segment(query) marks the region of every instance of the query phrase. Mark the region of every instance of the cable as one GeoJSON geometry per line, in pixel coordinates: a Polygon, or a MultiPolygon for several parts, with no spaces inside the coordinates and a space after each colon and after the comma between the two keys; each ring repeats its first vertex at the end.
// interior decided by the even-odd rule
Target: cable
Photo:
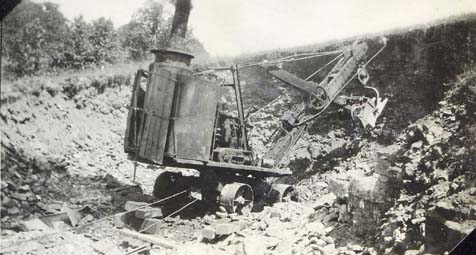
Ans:
{"type": "Polygon", "coordinates": [[[132,212],[138,209],[142,209],[152,205],[154,205],[172,198],[180,195],[188,191],[189,190],[184,190],[180,192],[170,196],[151,203],[143,205],[143,206],[136,207],[133,209],[123,212],[118,213],[102,218],[90,223],[75,227],[73,229],[77,228],[78,229],[87,226],[95,224],[112,218],[119,214],[132,212]]]}
{"type": "Polygon", "coordinates": [[[308,81],[310,79],[322,70],[332,63],[343,55],[345,53],[341,53],[325,65],[310,75],[306,78],[303,80],[308,81]]]}
{"type": "MultiPolygon", "coordinates": [[[[188,203],[182,207],[170,214],[163,218],[161,219],[163,220],[168,218],[171,217],[184,209],[199,200],[196,197],[194,200],[188,203]]],[[[160,222],[157,222],[150,225],[144,229],[140,230],[139,232],[141,233],[145,231],[159,223],[160,222]]]]}
{"type": "Polygon", "coordinates": [[[148,245],[144,245],[134,249],[122,255],[130,255],[140,251],[142,251],[146,249],[148,250],[149,247],[149,250],[151,246],[150,244],[148,245]]]}
{"type": "Polygon", "coordinates": [[[295,58],[295,56],[300,56],[298,55],[294,55],[275,60],[268,62],[265,63],[261,61],[262,62],[257,62],[253,63],[238,65],[238,67],[243,68],[251,67],[266,64],[276,64],[280,63],[291,62],[309,59],[319,57],[337,54],[341,53],[345,50],[335,50],[337,51],[332,51],[319,53],[313,54],[305,57],[299,58],[295,58]]]}
{"type": "MultiPolygon", "coordinates": [[[[328,108],[331,103],[350,82],[358,75],[357,71],[335,94],[332,98],[332,99],[328,101],[328,103],[322,110],[308,118],[297,124],[293,125],[293,127],[301,126],[302,125],[316,118],[321,114],[328,108]]],[[[371,58],[362,65],[362,67],[366,67],[372,60],[382,52],[387,45],[387,38],[383,37],[382,40],[384,44],[371,58]]]]}
{"type": "MultiPolygon", "coordinates": [[[[182,194],[188,191],[189,190],[184,190],[182,191],[154,202],[138,207],[135,208],[127,211],[114,214],[83,225],[71,228],[71,230],[81,229],[81,228],[99,223],[112,218],[119,214],[123,213],[127,213],[153,205],[157,204],[161,202],[165,201],[182,194]]],[[[29,239],[21,241],[15,242],[11,245],[4,248],[2,246],[1,249],[2,253],[5,253],[8,249],[15,248],[17,245],[28,242],[38,240],[38,239],[58,234],[58,232],[55,232],[51,233],[46,233],[42,235],[29,239]]]]}
{"type": "MultiPolygon", "coordinates": [[[[339,50],[323,52],[313,53],[305,53],[293,55],[282,58],[268,62],[256,62],[248,63],[237,65],[238,68],[244,68],[257,66],[265,64],[276,64],[285,62],[289,62],[309,59],[319,57],[343,53],[344,51],[343,49],[339,49],[339,50]],[[299,58],[295,58],[297,57],[301,57],[299,58]]],[[[223,71],[231,69],[228,67],[213,67],[202,71],[196,72],[196,74],[204,74],[209,72],[218,71],[223,71]]]]}
{"type": "Polygon", "coordinates": [[[282,96],[283,95],[280,95],[274,99],[270,102],[268,103],[264,106],[260,108],[256,111],[252,113],[244,119],[246,120],[250,119],[259,112],[266,108],[275,102],[279,100],[282,96]]]}

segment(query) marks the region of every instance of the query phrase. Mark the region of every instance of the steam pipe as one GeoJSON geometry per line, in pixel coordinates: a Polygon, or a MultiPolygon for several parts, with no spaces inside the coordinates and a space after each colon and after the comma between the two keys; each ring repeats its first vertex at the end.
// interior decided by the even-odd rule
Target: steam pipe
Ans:
{"type": "Polygon", "coordinates": [[[175,12],[172,24],[171,32],[170,37],[168,43],[168,47],[173,48],[179,49],[184,48],[184,42],[187,30],[187,26],[191,8],[191,0],[176,0],[176,5],[175,12]]]}
{"type": "Polygon", "coordinates": [[[158,49],[150,51],[156,55],[155,62],[159,63],[162,62],[172,62],[183,63],[189,67],[191,60],[194,56],[186,50],[185,40],[187,29],[190,12],[192,7],[191,0],[175,0],[175,10],[172,24],[171,33],[169,37],[167,44],[167,48],[158,49]]]}

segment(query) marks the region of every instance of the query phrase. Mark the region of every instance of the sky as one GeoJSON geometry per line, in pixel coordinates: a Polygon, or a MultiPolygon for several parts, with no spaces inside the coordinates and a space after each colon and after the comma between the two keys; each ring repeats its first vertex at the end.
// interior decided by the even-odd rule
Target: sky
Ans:
{"type": "MultiPolygon", "coordinates": [[[[196,37],[203,43],[205,48],[214,56],[230,56],[272,49],[292,47],[338,39],[361,34],[372,33],[424,23],[450,16],[476,12],[476,0],[470,0],[240,0],[192,0],[193,7],[189,22],[196,37]]],[[[88,20],[104,17],[111,19],[117,27],[128,23],[134,11],[143,6],[147,0],[47,0],[60,4],[60,9],[67,18],[71,19],[81,14],[88,20]]],[[[169,0],[159,0],[168,6],[167,10],[173,10],[169,0]]],[[[40,3],[46,0],[35,0],[40,3]]]]}

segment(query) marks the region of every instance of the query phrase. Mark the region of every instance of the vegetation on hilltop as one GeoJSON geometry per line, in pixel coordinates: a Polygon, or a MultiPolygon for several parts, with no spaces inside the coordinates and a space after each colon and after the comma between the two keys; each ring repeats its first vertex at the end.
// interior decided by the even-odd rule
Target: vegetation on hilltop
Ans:
{"type": "MultiPolygon", "coordinates": [[[[129,61],[141,61],[150,56],[150,50],[164,44],[169,33],[171,17],[164,15],[162,4],[154,0],[147,1],[144,6],[135,12],[129,23],[116,29],[112,21],[102,17],[88,23],[81,15],[69,21],[59,10],[59,5],[50,2],[38,3],[28,0],[23,0],[3,21],[2,60],[5,60],[4,70],[8,77],[20,77],[28,75],[36,75],[47,72],[55,72],[67,69],[84,69],[88,67],[101,66],[108,63],[115,63],[129,61]]],[[[190,50],[205,59],[209,55],[200,42],[195,37],[190,29],[187,36],[187,40],[190,50]]]]}

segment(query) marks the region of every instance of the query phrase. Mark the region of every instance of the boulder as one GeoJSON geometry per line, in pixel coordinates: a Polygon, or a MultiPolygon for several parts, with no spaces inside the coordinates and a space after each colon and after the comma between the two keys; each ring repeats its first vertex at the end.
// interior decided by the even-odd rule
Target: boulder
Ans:
{"type": "Polygon", "coordinates": [[[23,231],[32,231],[37,230],[46,231],[50,229],[44,222],[37,218],[35,218],[30,220],[24,221],[22,221],[20,225],[21,225],[23,231]]]}
{"type": "Polygon", "coordinates": [[[145,207],[146,208],[141,208],[136,210],[135,213],[135,217],[140,218],[138,219],[154,218],[163,216],[163,213],[161,208],[145,207]]]}
{"type": "Polygon", "coordinates": [[[126,211],[130,211],[138,208],[145,207],[148,205],[148,204],[144,202],[128,201],[125,204],[124,208],[126,211]]]}
{"type": "Polygon", "coordinates": [[[309,235],[312,236],[320,236],[324,234],[325,232],[325,227],[321,222],[315,221],[313,222],[311,222],[305,225],[305,228],[309,235]]]}
{"type": "Polygon", "coordinates": [[[149,234],[155,234],[159,233],[161,224],[161,220],[153,218],[146,218],[143,222],[143,223],[141,227],[141,232],[143,232],[149,234]]]}
{"type": "Polygon", "coordinates": [[[249,236],[244,239],[244,240],[242,245],[244,254],[247,255],[264,255],[266,251],[266,241],[261,238],[257,236],[249,236]]]}
{"type": "Polygon", "coordinates": [[[215,233],[215,229],[214,228],[210,226],[206,226],[206,227],[202,229],[202,236],[204,239],[211,240],[215,239],[216,235],[215,233]]]}
{"type": "Polygon", "coordinates": [[[336,197],[341,198],[347,198],[349,194],[349,181],[346,179],[341,178],[343,177],[336,177],[338,176],[329,178],[328,183],[328,190],[333,193],[334,193],[336,197]]]}
{"type": "Polygon", "coordinates": [[[221,223],[215,225],[215,231],[216,235],[229,235],[233,233],[238,232],[240,229],[240,225],[232,223],[221,223]]]}
{"type": "Polygon", "coordinates": [[[353,178],[350,182],[349,187],[349,193],[353,196],[369,201],[379,203],[383,203],[385,200],[385,194],[381,192],[383,191],[378,182],[378,175],[373,175],[371,176],[361,176],[353,178]]]}

